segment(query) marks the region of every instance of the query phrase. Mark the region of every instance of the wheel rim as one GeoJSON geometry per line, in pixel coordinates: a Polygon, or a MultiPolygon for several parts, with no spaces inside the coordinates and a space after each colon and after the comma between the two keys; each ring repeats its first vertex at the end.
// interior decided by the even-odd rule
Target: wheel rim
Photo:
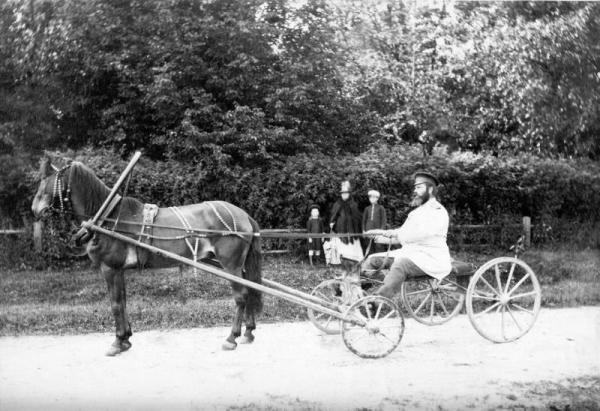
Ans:
{"type": "Polygon", "coordinates": [[[389,299],[379,296],[369,296],[363,298],[351,305],[345,314],[342,324],[342,335],[344,342],[350,351],[363,358],[381,358],[392,352],[399,344],[402,338],[404,330],[404,319],[396,304],[389,299]]]}
{"type": "MultiPolygon", "coordinates": [[[[342,280],[332,279],[321,282],[311,293],[312,295],[339,306],[344,305],[344,299],[342,291],[342,280]]],[[[340,320],[327,314],[308,308],[307,313],[309,320],[320,330],[328,334],[339,334],[341,331],[340,320]]]]}
{"type": "Polygon", "coordinates": [[[513,341],[525,335],[532,327],[536,320],[540,309],[541,297],[541,291],[539,283],[534,273],[529,266],[522,261],[512,257],[502,257],[488,262],[475,273],[467,292],[467,311],[470,320],[477,332],[485,338],[500,343],[513,341]]]}
{"type": "Polygon", "coordinates": [[[439,325],[446,322],[458,314],[462,308],[465,299],[464,292],[457,285],[445,278],[440,281],[430,278],[426,279],[414,279],[405,281],[402,285],[401,292],[403,304],[410,316],[419,322],[428,325],[439,325]]]}

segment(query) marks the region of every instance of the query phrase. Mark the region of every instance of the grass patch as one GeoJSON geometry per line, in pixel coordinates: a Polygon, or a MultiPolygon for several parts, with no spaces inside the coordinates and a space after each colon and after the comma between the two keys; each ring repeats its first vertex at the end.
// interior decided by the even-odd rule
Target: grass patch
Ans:
{"type": "MultiPolygon", "coordinates": [[[[41,334],[60,334],[114,331],[114,325],[104,280],[98,270],[86,268],[60,271],[5,271],[0,273],[0,335],[41,334]]],[[[231,289],[227,282],[209,274],[195,274],[190,270],[169,269],[160,271],[127,271],[128,312],[134,330],[186,328],[231,324],[235,306],[231,296],[231,289]]],[[[530,250],[522,257],[535,271],[542,285],[542,306],[547,307],[565,307],[600,304],[600,253],[596,250],[572,251],[556,251],[530,250]]],[[[286,257],[266,257],[264,263],[264,277],[308,293],[322,281],[342,272],[338,269],[321,266],[311,267],[301,259],[286,257]]],[[[306,309],[271,296],[264,296],[265,308],[258,322],[306,320],[306,309]]],[[[462,253],[456,253],[455,258],[479,265],[503,253],[462,253]]]]}

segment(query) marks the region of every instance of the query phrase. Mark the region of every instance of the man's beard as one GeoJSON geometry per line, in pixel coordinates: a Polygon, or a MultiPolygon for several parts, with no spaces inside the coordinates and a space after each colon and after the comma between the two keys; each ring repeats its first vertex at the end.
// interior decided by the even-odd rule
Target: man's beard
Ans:
{"type": "Polygon", "coordinates": [[[416,207],[420,206],[425,203],[430,199],[430,195],[428,191],[426,191],[423,195],[419,195],[415,193],[412,198],[410,204],[411,207],[416,207]]]}

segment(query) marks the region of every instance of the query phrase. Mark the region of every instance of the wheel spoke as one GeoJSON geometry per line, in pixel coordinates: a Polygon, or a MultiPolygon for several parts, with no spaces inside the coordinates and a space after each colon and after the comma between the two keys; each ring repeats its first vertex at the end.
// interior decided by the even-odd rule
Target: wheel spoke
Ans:
{"type": "Polygon", "coordinates": [[[382,336],[390,342],[390,343],[395,344],[395,341],[394,341],[387,336],[386,334],[382,333],[378,333],[377,336],[382,336]]]}
{"type": "Polygon", "coordinates": [[[498,291],[494,289],[492,285],[483,277],[483,274],[480,278],[486,285],[487,287],[491,289],[493,293],[497,296],[499,296],[499,295],[498,291]]]}
{"type": "Polygon", "coordinates": [[[510,306],[508,305],[507,304],[506,308],[509,314],[513,321],[516,325],[520,332],[522,332],[523,331],[520,325],[516,319],[514,315],[510,309],[510,306]]]}
{"type": "Polygon", "coordinates": [[[516,263],[513,263],[509,272],[509,275],[504,289],[504,293],[506,293],[508,290],[509,285],[511,280],[512,280],[513,275],[516,265],[516,263]]]}
{"type": "Polygon", "coordinates": [[[433,320],[435,304],[435,299],[432,294],[431,302],[430,313],[430,323],[433,320]]]}
{"type": "Polygon", "coordinates": [[[438,293],[437,295],[438,299],[441,306],[443,310],[447,317],[449,314],[445,305],[440,295],[438,293]]]}
{"type": "Polygon", "coordinates": [[[500,275],[499,264],[494,265],[494,266],[496,281],[498,286],[498,290],[501,291],[503,288],[501,282],[500,275]]]}
{"type": "Polygon", "coordinates": [[[367,314],[368,319],[371,320],[372,318],[371,310],[367,302],[364,307],[367,314]]]}
{"type": "Polygon", "coordinates": [[[375,317],[375,319],[378,319],[381,312],[381,311],[383,304],[379,304],[378,307],[375,317]]]}
{"type": "Polygon", "coordinates": [[[491,301],[497,301],[497,298],[493,297],[486,296],[478,294],[477,295],[474,291],[472,295],[474,297],[472,298],[477,298],[486,300],[491,301]]]}
{"type": "Polygon", "coordinates": [[[511,295],[524,281],[530,277],[530,273],[527,273],[524,277],[520,279],[517,283],[508,293],[508,295],[511,295]]]}
{"type": "Polygon", "coordinates": [[[381,319],[381,320],[385,320],[389,318],[394,314],[394,311],[391,311],[382,318],[381,319]]]}
{"type": "Polygon", "coordinates": [[[440,286],[438,287],[441,289],[445,291],[457,291],[458,287],[458,286],[451,283],[447,283],[440,286]]]}
{"type": "Polygon", "coordinates": [[[426,293],[431,291],[428,289],[423,289],[425,290],[420,290],[407,293],[406,294],[407,297],[410,296],[418,294],[426,293]]]}
{"type": "Polygon", "coordinates": [[[528,296],[532,295],[536,295],[538,293],[535,291],[536,290],[532,291],[515,295],[510,297],[511,300],[514,299],[522,298],[528,296]]]}
{"type": "Polygon", "coordinates": [[[425,298],[414,312],[415,315],[420,311],[431,296],[431,292],[430,294],[428,294],[426,298],[425,298]]]}
{"type": "Polygon", "coordinates": [[[521,306],[520,305],[513,302],[512,301],[512,305],[518,309],[522,311],[526,312],[532,315],[536,314],[534,312],[534,311],[527,309],[521,306]]]}
{"type": "Polygon", "coordinates": [[[328,327],[331,322],[333,318],[334,317],[329,316],[326,321],[325,326],[325,328],[329,328],[328,327]]]}
{"type": "Polygon", "coordinates": [[[476,314],[475,317],[478,317],[489,312],[498,306],[500,306],[500,302],[495,302],[494,304],[487,308],[483,311],[479,313],[476,314]]]}
{"type": "Polygon", "coordinates": [[[462,295],[458,294],[458,292],[448,292],[450,293],[445,293],[446,296],[453,299],[458,302],[460,302],[462,299],[462,295]]]}

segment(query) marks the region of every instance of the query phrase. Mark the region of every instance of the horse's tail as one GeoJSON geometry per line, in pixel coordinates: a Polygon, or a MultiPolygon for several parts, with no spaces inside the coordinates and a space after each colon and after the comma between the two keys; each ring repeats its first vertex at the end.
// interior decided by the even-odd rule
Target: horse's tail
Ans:
{"type": "MultiPolygon", "coordinates": [[[[244,278],[259,284],[262,282],[262,262],[260,237],[256,236],[253,236],[247,256],[244,265],[244,278]]],[[[248,296],[246,302],[246,309],[255,314],[259,314],[263,307],[262,292],[248,287],[248,296]]],[[[259,233],[259,227],[257,222],[249,216],[254,234],[259,233]]]]}

